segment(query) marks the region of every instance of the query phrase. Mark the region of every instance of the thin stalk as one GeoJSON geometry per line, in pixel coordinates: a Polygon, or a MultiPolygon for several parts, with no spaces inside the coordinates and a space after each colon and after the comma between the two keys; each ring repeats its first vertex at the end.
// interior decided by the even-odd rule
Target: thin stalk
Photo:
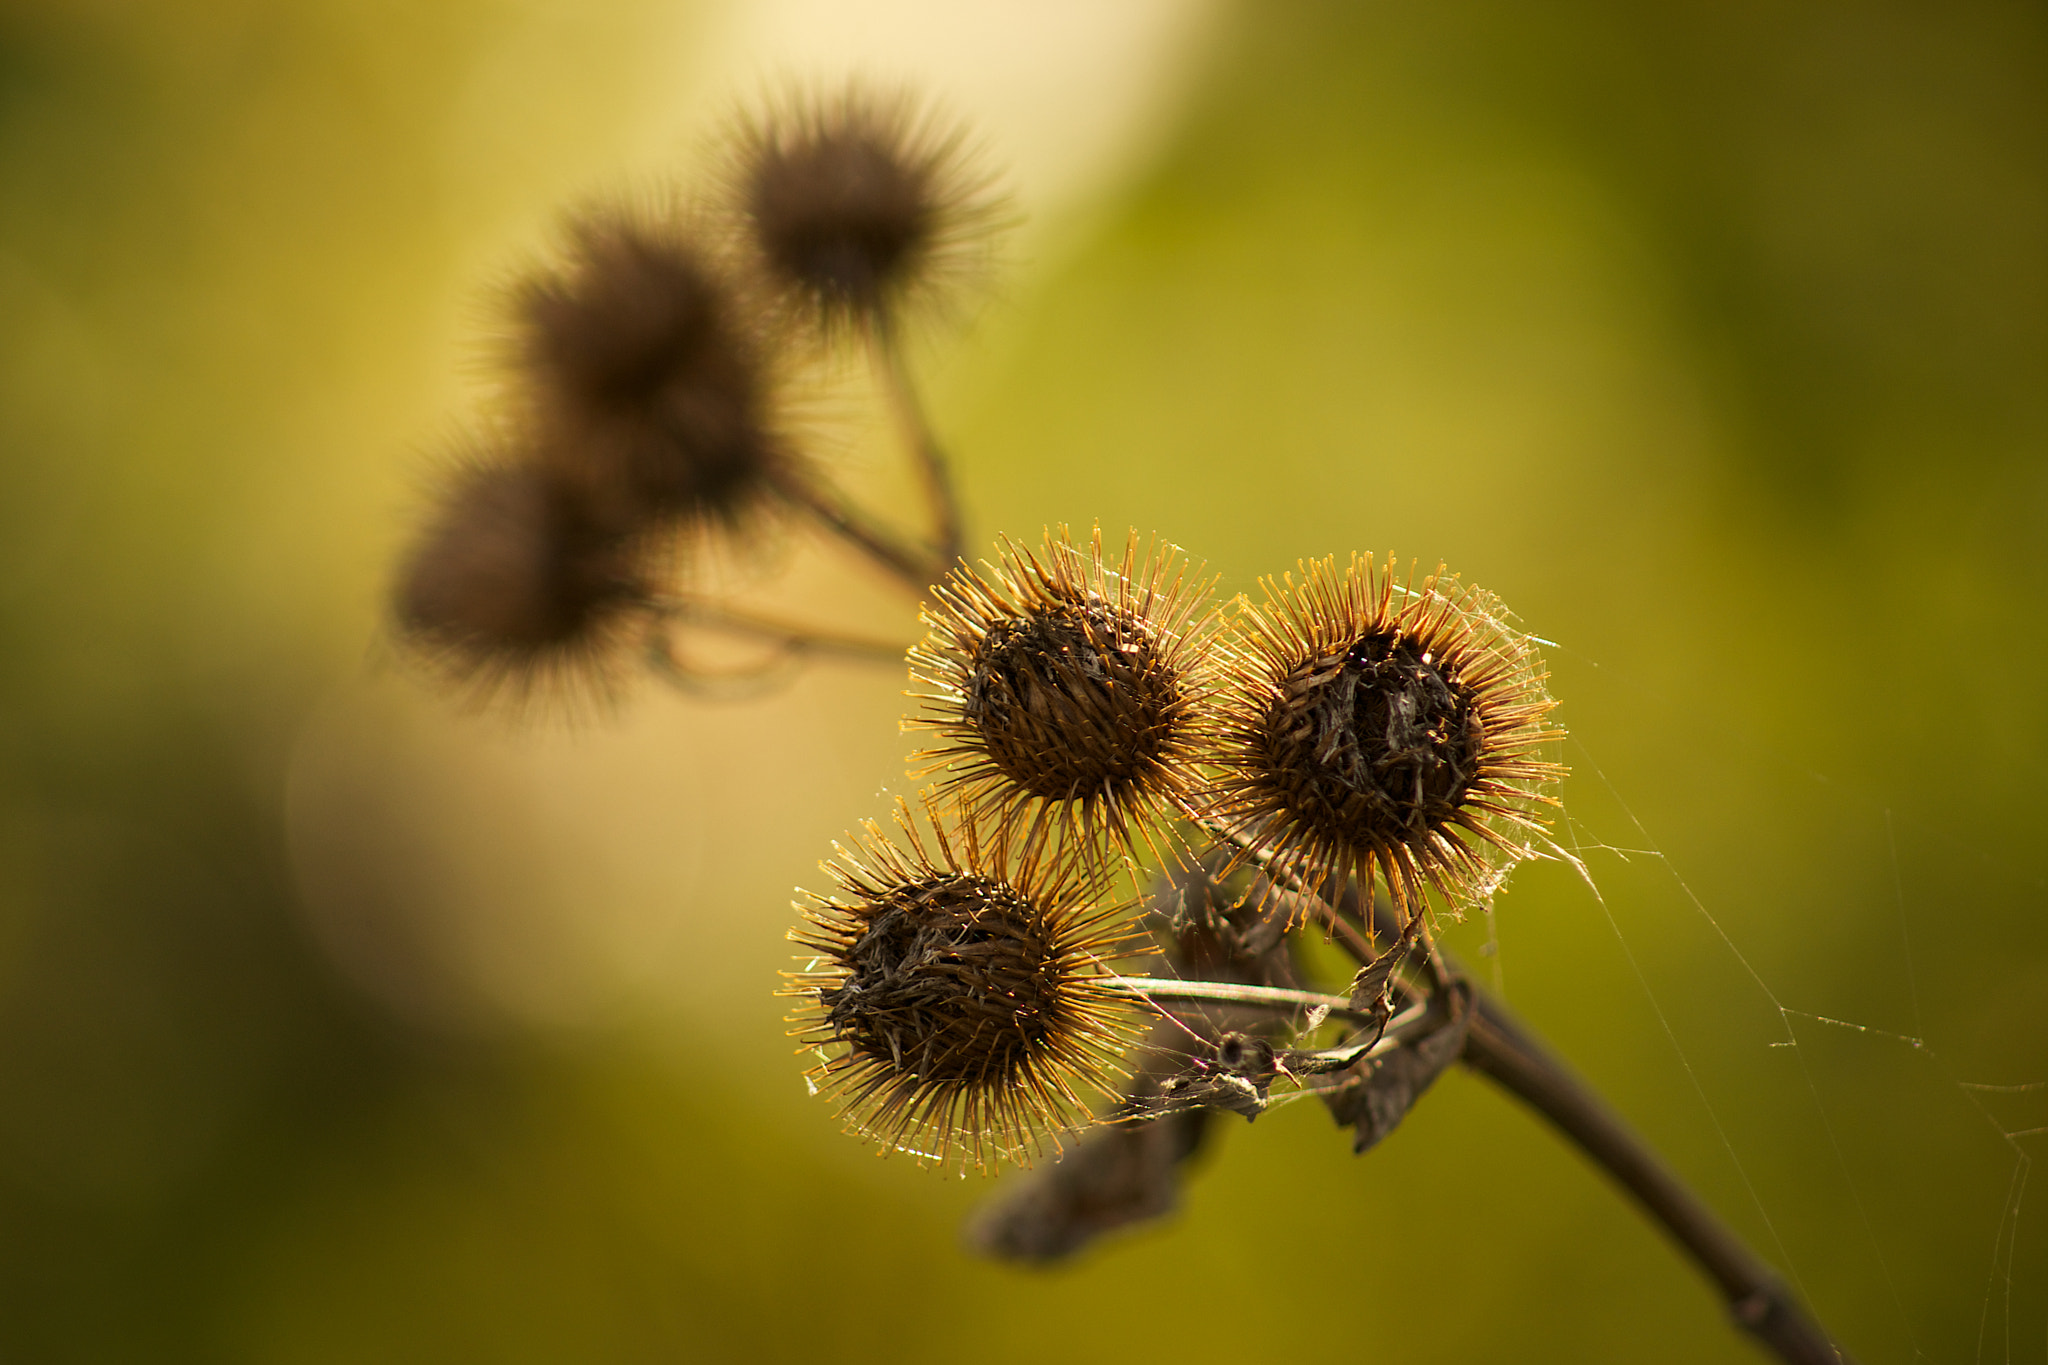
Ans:
{"type": "Polygon", "coordinates": [[[644,661],[656,677],[688,695],[711,701],[735,701],[752,699],[768,693],[795,677],[801,657],[785,645],[761,665],[742,669],[711,672],[692,667],[681,658],[667,632],[658,630],[650,632],[645,642],[644,661]]]}
{"type": "Polygon", "coordinates": [[[1287,1013],[1299,1013],[1321,1010],[1326,1016],[1370,1026],[1378,1025],[1378,1018],[1368,1009],[1354,1008],[1345,997],[1292,989],[1239,983],[1144,977],[1111,977],[1104,983],[1112,990],[1143,1002],[1168,1001],[1238,1006],[1287,1013]]]}
{"type": "Polygon", "coordinates": [[[1623,1121],[1491,997],[1474,986],[1475,1009],[1461,1059],[1468,1068],[1491,1079],[1533,1109],[1621,1187],[1716,1285],[1734,1322],[1789,1365],[1853,1365],[1853,1361],[1801,1307],[1785,1284],[1679,1180],[1623,1121]]]}
{"type": "Polygon", "coordinates": [[[820,482],[788,474],[777,479],[779,491],[795,505],[892,574],[916,596],[921,598],[929,585],[939,575],[934,566],[939,562],[930,552],[904,543],[900,536],[820,482]]]}
{"type": "Polygon", "coordinates": [[[863,662],[901,664],[909,646],[866,637],[816,630],[808,626],[701,601],[673,599],[660,604],[663,616],[706,628],[768,641],[793,654],[828,656],[863,662]]]}
{"type": "Polygon", "coordinates": [[[1206,833],[1237,850],[1239,858],[1259,872],[1272,885],[1284,893],[1298,898],[1306,905],[1309,916],[1341,943],[1347,952],[1362,965],[1368,965],[1377,959],[1380,951],[1372,929],[1348,919],[1329,899],[1306,884],[1299,875],[1279,866],[1271,851],[1258,846],[1250,833],[1235,825],[1207,816],[1196,815],[1193,822],[1206,833]]]}
{"type": "MultiPolygon", "coordinates": [[[[1526,1103],[1613,1180],[1656,1222],[1719,1290],[1734,1322],[1789,1365],[1855,1365],[1853,1361],[1805,1311],[1777,1275],[1677,1177],[1611,1108],[1575,1076],[1484,990],[1470,982],[1474,1009],[1460,1061],[1526,1103]]],[[[1334,937],[1363,966],[1375,960],[1376,948],[1357,929],[1334,937]]],[[[1439,985],[1462,974],[1446,956],[1427,943],[1423,947],[1439,985]]],[[[1203,826],[1248,854],[1265,870],[1243,834],[1211,820],[1203,826]]],[[[1316,917],[1327,927],[1348,923],[1335,906],[1311,895],[1323,906],[1316,917]]]]}
{"type": "Polygon", "coordinates": [[[914,459],[933,519],[938,570],[941,575],[959,561],[964,547],[964,528],[960,504],[950,472],[950,464],[937,439],[911,377],[896,328],[885,318],[872,334],[874,362],[900,432],[914,459]]]}

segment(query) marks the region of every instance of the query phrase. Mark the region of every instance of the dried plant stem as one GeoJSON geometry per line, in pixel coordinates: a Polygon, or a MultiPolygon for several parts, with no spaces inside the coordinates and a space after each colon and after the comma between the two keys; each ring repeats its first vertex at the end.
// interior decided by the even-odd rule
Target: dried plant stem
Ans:
{"type": "Polygon", "coordinates": [[[784,646],[759,665],[740,669],[713,671],[696,668],[682,658],[668,634],[659,630],[648,633],[643,654],[644,663],[655,677],[684,694],[703,700],[718,701],[749,700],[764,695],[794,678],[800,659],[798,652],[784,646]]]}
{"type": "MultiPolygon", "coordinates": [[[[1855,1365],[1853,1361],[1805,1311],[1775,1273],[1672,1172],[1608,1105],[1579,1080],[1497,1001],[1469,981],[1474,1009],[1460,1060],[1527,1104],[1634,1199],[1718,1288],[1736,1324],[1789,1365],[1855,1365]]],[[[1305,891],[1297,878],[1282,881],[1314,903],[1312,915],[1361,966],[1374,962],[1378,950],[1366,932],[1325,900],[1305,891]]],[[[1203,827],[1245,854],[1271,876],[1240,831],[1223,821],[1203,820],[1203,827]]],[[[1438,984],[1463,975],[1447,956],[1425,943],[1427,959],[1438,984]]]]}
{"type": "Polygon", "coordinates": [[[791,502],[896,577],[915,596],[922,598],[929,585],[941,575],[940,562],[932,552],[906,543],[896,533],[819,481],[793,476],[777,477],[778,490],[791,502]]]}
{"type": "Polygon", "coordinates": [[[707,670],[685,660],[670,633],[659,624],[647,632],[642,653],[644,663],[657,678],[689,696],[716,701],[750,700],[792,681],[806,659],[822,656],[867,664],[900,662],[901,648],[856,637],[813,634],[802,628],[708,608],[701,615],[683,610],[663,613],[675,619],[693,619],[698,626],[754,637],[771,645],[771,652],[760,662],[738,668],[707,670]]]}
{"type": "MultiPolygon", "coordinates": [[[[1292,989],[1226,982],[1146,977],[1112,977],[1105,983],[1110,989],[1147,1003],[1168,1001],[1260,1009],[1286,1013],[1322,1012],[1326,1017],[1340,1019],[1370,1027],[1378,1027],[1381,1018],[1369,1009],[1356,1008],[1344,997],[1292,989]]],[[[1399,1045],[1399,1033],[1395,1024],[1408,1021],[1406,1012],[1387,1027],[1387,1046],[1399,1045]]],[[[1412,1011],[1415,1019],[1421,1019],[1421,1010],[1412,1011]]]]}
{"type": "Polygon", "coordinates": [[[917,467],[933,519],[938,577],[959,561],[964,550],[964,527],[959,501],[950,472],[949,462],[935,435],[908,370],[897,330],[886,318],[872,331],[874,362],[901,433],[917,467]]]}
{"type": "Polygon", "coordinates": [[[1254,868],[1277,888],[1302,900],[1307,916],[1333,936],[1362,966],[1375,961],[1381,950],[1375,938],[1404,927],[1400,924],[1376,925],[1371,922],[1369,909],[1354,922],[1304,881],[1297,869],[1285,866],[1250,833],[1236,823],[1207,815],[1194,815],[1194,824],[1213,838],[1236,851],[1234,858],[1254,868]]]}
{"type": "Polygon", "coordinates": [[[1664,1165],[1625,1123],[1488,995],[1474,987],[1475,1014],[1467,1034],[1462,1061],[1530,1106],[1629,1194],[1717,1286],[1736,1324],[1789,1365],[1854,1365],[1852,1361],[1804,1311],[1782,1281],[1664,1165]]]}
{"type": "Polygon", "coordinates": [[[817,630],[812,627],[693,599],[668,599],[657,607],[664,618],[736,635],[743,635],[768,642],[789,653],[835,657],[854,661],[901,665],[909,646],[865,637],[817,630]]]}

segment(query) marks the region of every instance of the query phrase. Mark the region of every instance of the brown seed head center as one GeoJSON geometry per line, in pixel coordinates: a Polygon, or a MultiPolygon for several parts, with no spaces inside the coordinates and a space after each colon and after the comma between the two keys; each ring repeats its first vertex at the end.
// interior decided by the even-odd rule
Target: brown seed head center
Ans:
{"type": "Polygon", "coordinates": [[[618,538],[590,522],[574,499],[544,471],[523,465],[481,467],[466,474],[441,522],[413,555],[397,600],[399,620],[406,631],[447,645],[511,656],[573,644],[599,621],[632,600],[638,588],[630,556],[618,538]]]}
{"type": "Polygon", "coordinates": [[[948,875],[898,886],[860,908],[867,927],[842,956],[849,975],[818,993],[829,1027],[858,1051],[927,1081],[999,1080],[1019,1073],[1058,1022],[1065,973],[1041,909],[1006,884],[969,875],[948,875]]]}
{"type": "Polygon", "coordinates": [[[626,224],[599,220],[580,226],[573,268],[530,284],[522,298],[525,358],[541,381],[551,420],[562,425],[553,454],[574,476],[596,479],[603,497],[625,496],[627,505],[605,511],[635,520],[650,507],[665,513],[700,503],[728,506],[757,480],[769,455],[765,429],[772,393],[729,284],[702,250],[626,224]]]}
{"type": "Polygon", "coordinates": [[[1079,798],[1144,781],[1159,761],[1184,704],[1177,678],[1143,623],[1098,602],[1052,604],[1026,616],[993,623],[976,646],[965,692],[963,715],[981,737],[990,760],[1004,775],[1034,795],[1057,800],[1079,798]]]}
{"type": "Polygon", "coordinates": [[[1363,635],[1345,650],[1308,659],[1285,674],[1265,715],[1257,767],[1275,792],[1277,806],[1325,837],[1361,851],[1402,844],[1449,823],[1479,775],[1485,731],[1473,691],[1422,644],[1395,631],[1363,635]]]}
{"type": "Polygon", "coordinates": [[[872,305],[910,270],[913,256],[927,244],[933,233],[935,216],[930,173],[875,136],[848,131],[785,150],[764,160],[753,176],[750,207],[764,248],[776,270],[831,299],[863,307],[872,305]]]}

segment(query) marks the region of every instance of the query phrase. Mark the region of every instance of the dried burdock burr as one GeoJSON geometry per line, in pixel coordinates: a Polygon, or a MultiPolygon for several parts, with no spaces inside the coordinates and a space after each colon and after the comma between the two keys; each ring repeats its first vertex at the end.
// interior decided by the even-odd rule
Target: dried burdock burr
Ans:
{"type": "Polygon", "coordinates": [[[922,1159],[987,1167],[998,1160],[1025,1160],[1088,1118],[1091,1101],[1113,1099],[1122,1080],[1119,1058],[1127,1039],[1132,1001],[1112,988],[1109,959],[1128,951],[1128,906],[1101,904],[1101,879],[1070,859],[1014,849],[1002,838],[987,843],[972,818],[955,819],[927,802],[921,822],[898,802],[899,844],[872,822],[826,866],[839,890],[798,903],[805,920],[789,937],[813,956],[782,991],[799,1002],[793,1031],[819,1058],[808,1079],[840,1105],[850,1128],[922,1159]]]}
{"type": "Polygon", "coordinates": [[[1190,801],[1212,685],[1206,658],[1217,618],[1205,605],[1210,584],[1192,579],[1175,546],[1143,546],[1133,531],[1114,560],[1106,555],[1099,526],[1082,546],[1073,544],[1064,528],[1047,534],[1037,554],[1009,541],[985,574],[962,565],[933,589],[923,617],[929,633],[909,654],[912,677],[931,689],[917,694],[924,706],[906,725],[936,731],[940,743],[919,753],[925,774],[945,770],[943,787],[979,817],[1032,843],[1048,831],[1063,837],[1105,835],[1129,849],[1158,816],[1182,813],[1190,801]]]}
{"type": "Polygon", "coordinates": [[[1507,866],[1544,848],[1557,766],[1541,658],[1493,597],[1444,572],[1403,578],[1367,557],[1311,563],[1241,607],[1230,639],[1176,549],[1127,537],[1117,554],[1059,532],[975,570],[961,564],[962,508],[907,361],[905,317],[955,282],[994,226],[998,206],[956,133],[914,99],[855,88],[793,97],[741,129],[717,206],[705,212],[602,210],[571,218],[561,255],[514,291],[512,441],[455,471],[393,587],[392,624],[407,648],[480,699],[565,686],[608,692],[627,651],[694,696],[752,695],[806,658],[901,659],[894,645],[752,608],[671,579],[705,527],[748,534],[780,509],[808,517],[925,601],[926,638],[909,655],[929,744],[915,762],[939,784],[887,832],[870,822],[827,865],[834,888],[799,902],[802,964],[783,985],[813,1088],[835,1101],[849,1129],[926,1161],[962,1166],[1031,1158],[1085,1124],[1091,1134],[977,1228],[977,1244],[1003,1255],[1046,1260],[1174,1205],[1180,1173],[1219,1110],[1254,1118],[1293,1094],[1319,1093],[1361,1151],[1381,1141],[1453,1061],[1497,1081],[1618,1181],[1710,1278],[1738,1322],[1789,1363],[1847,1362],[1776,1277],[1589,1092],[1440,949],[1431,915],[1491,894],[1507,866]],[[905,525],[867,511],[798,454],[785,420],[785,379],[826,340],[860,345],[923,494],[925,516],[905,525]],[[1164,955],[1151,975],[1119,975],[1115,962],[1145,956],[1136,908],[1108,891],[1194,827],[1216,847],[1173,859],[1143,915],[1164,955]],[[1319,959],[1296,951],[1311,924],[1358,967],[1344,996],[1311,989],[1319,959]],[[709,631],[755,646],[739,667],[707,668],[694,636],[709,631]]]}
{"type": "Polygon", "coordinates": [[[658,218],[609,209],[576,217],[568,224],[566,249],[556,267],[528,277],[515,291],[515,365],[526,383],[523,396],[546,432],[543,453],[564,477],[584,485],[593,510],[626,526],[684,518],[733,524],[759,508],[796,472],[789,442],[777,428],[778,392],[773,338],[763,331],[760,310],[685,217],[658,218]]]}
{"type": "Polygon", "coordinates": [[[1332,558],[1303,565],[1301,580],[1265,581],[1266,603],[1244,606],[1223,702],[1211,800],[1213,823],[1280,875],[1333,897],[1350,875],[1367,894],[1377,881],[1406,918],[1424,911],[1429,890],[1454,911],[1489,893],[1507,866],[1535,852],[1562,767],[1541,755],[1562,733],[1547,723],[1553,707],[1540,657],[1529,637],[1511,627],[1497,599],[1443,571],[1398,582],[1393,567],[1356,554],[1341,575],[1332,558]]]}
{"type": "Polygon", "coordinates": [[[454,471],[398,575],[390,608],[401,640],[450,679],[474,689],[479,702],[507,690],[521,699],[556,685],[595,685],[602,691],[648,592],[635,542],[591,514],[578,489],[544,464],[525,458],[473,458],[454,471]]]}
{"type": "Polygon", "coordinates": [[[989,177],[976,173],[962,133],[946,125],[910,97],[853,86],[833,95],[798,94],[743,125],[731,178],[740,220],[761,272],[827,333],[850,327],[887,329],[907,302],[938,290],[966,261],[969,246],[986,238],[998,215],[989,177]]]}

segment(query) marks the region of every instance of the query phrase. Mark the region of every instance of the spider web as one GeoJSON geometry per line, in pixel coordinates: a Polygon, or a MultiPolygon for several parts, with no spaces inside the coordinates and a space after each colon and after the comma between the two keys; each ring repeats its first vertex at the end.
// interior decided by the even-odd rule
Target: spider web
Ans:
{"type": "MultiPolygon", "coordinates": [[[[1958,931],[1957,905],[2004,882],[2038,903],[2043,880],[2005,857],[1808,770],[1787,781],[1787,755],[1734,735],[1734,762],[1777,768],[1777,789],[1758,804],[1782,810],[1810,790],[1824,792],[1840,827],[1856,832],[1886,861],[1883,904],[1866,904],[1831,946],[1853,962],[1896,960],[1899,1021],[1831,1003],[1869,994],[1830,980],[1773,938],[1695,870],[1700,854],[1665,843],[1589,746],[1575,733],[1565,754],[1574,772],[1557,840],[1655,1026],[1666,1060],[1682,1077],[1691,1115],[1673,1113],[1674,1124],[1704,1116],[1712,1150],[1677,1162],[1686,1177],[1707,1183],[1710,1204],[1733,1222],[1859,1360],[2048,1361],[2048,1314],[2038,1262],[2039,1213],[2028,1201],[2034,1147],[2047,1133],[2048,1076],[1981,1074],[1982,1044],[1947,1038],[1957,1012],[1928,1009],[1924,977],[1954,975],[1973,955],[1996,959],[2011,946],[1958,931]],[[1935,898],[1911,892],[1900,853],[1902,828],[1909,842],[1960,844],[1963,856],[1932,854],[1949,873],[1935,898]],[[1977,1245],[1974,1269],[1950,1263],[1949,1248],[1977,1245]],[[1759,1114],[1758,1092],[1804,1103],[1759,1114]],[[1833,1189],[1798,1194],[1801,1179],[1823,1174],[1833,1189]],[[1790,1057],[1793,1075],[1775,1074],[1769,1055],[1790,1057]],[[1889,1107],[1890,1123],[1868,1121],[1889,1107]]],[[[1504,987],[1496,917],[1488,906],[1480,952],[1491,959],[1495,989],[1504,987]]],[[[1554,645],[1557,654],[1637,691],[1598,664],[1554,645]]]]}
{"type": "MultiPolygon", "coordinates": [[[[2029,1202],[2033,1140],[2048,1135],[2048,1059],[2025,1046],[1985,1047],[1955,1017],[1964,998],[1944,983],[1977,956],[2012,954],[1994,924],[1981,935],[1957,932],[1955,906],[2002,884],[2038,905],[2044,880],[1994,849],[1956,836],[1800,765],[1782,750],[1720,725],[1717,746],[1696,746],[1704,785],[1731,769],[1747,790],[1751,822],[1788,824],[1777,841],[1801,851],[1829,824],[1849,847],[1811,847],[1822,870],[1860,864],[1867,876],[1837,896],[1836,919],[1787,933],[1700,865],[1731,844],[1731,831],[1714,827],[1690,844],[1668,840],[1645,804],[1668,799],[1668,783],[1631,797],[1599,757],[1605,741],[1576,729],[1565,754],[1573,771],[1551,870],[1525,877],[1503,906],[1450,931],[1452,949],[1479,957],[1495,991],[1505,995],[1504,918],[1523,990],[1585,989],[1589,976],[1553,959],[1591,952],[1588,933],[1612,946],[1611,980],[1576,1017],[1605,1036],[1571,1038],[1572,1015],[1538,999],[1526,1010],[1572,1064],[1611,1069],[1613,1053],[1648,1046],[1637,1067],[1676,1084],[1646,1086],[1593,1077],[1612,1102],[1784,1279],[1858,1360],[2010,1362],[2048,1359],[2048,1306],[2041,1291],[2039,1213],[2029,1202]],[[1944,871],[1934,895],[1910,889],[1900,832],[1944,871]],[[1573,906],[1588,913],[1578,935],[1519,928],[1559,918],[1573,906]],[[1647,1018],[1630,1028],[1631,999],[1647,1018]]],[[[1646,690],[1566,648],[1538,640],[1556,658],[1641,694],[1646,690]]],[[[1277,1088],[1269,1098],[1274,1109],[1312,1099],[1311,1090],[1277,1088]]],[[[1802,887],[1771,887],[1780,902],[1797,903],[1802,887]]],[[[1149,1050],[1180,1056],[1171,1041],[1149,1050]]]]}

